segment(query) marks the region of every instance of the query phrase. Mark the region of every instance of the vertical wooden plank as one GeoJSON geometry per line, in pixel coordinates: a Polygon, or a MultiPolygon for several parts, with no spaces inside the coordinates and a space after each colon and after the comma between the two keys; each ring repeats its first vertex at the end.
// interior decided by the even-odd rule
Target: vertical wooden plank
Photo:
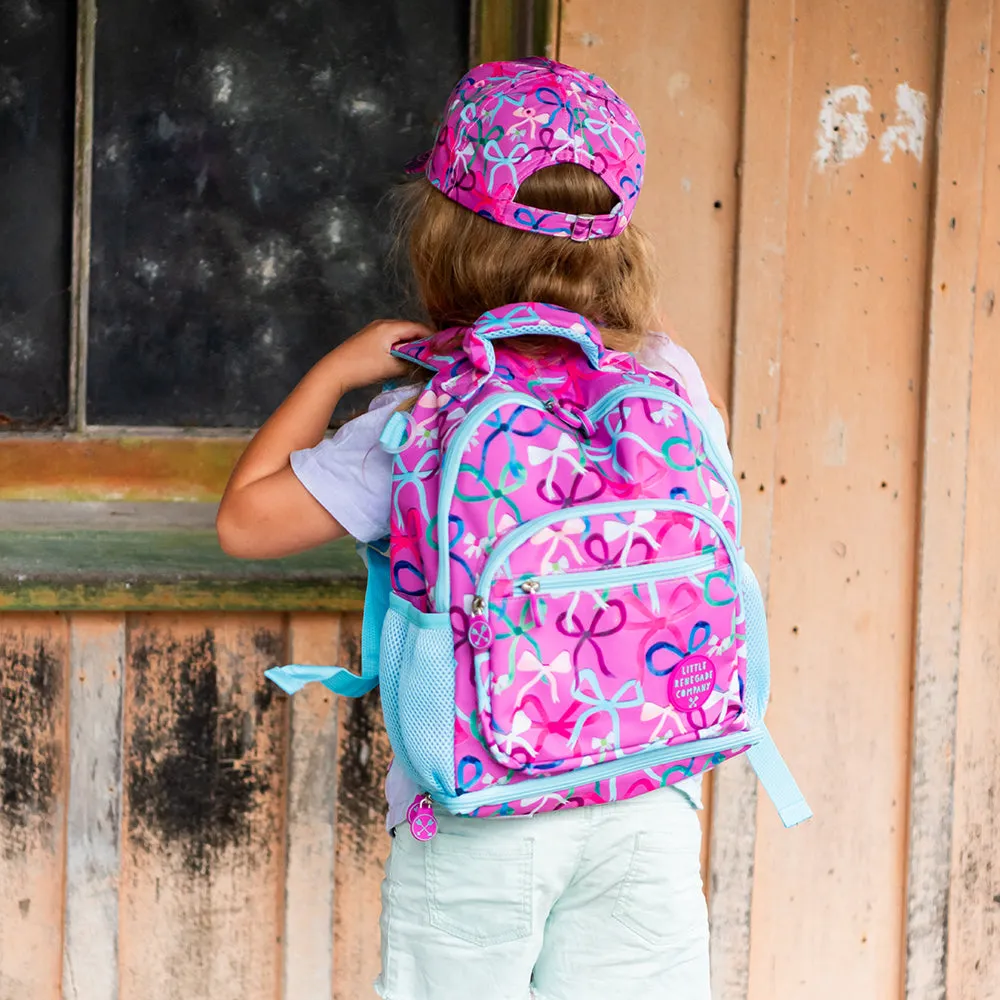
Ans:
{"type": "MultiPolygon", "coordinates": [[[[740,448],[736,458],[748,495],[774,490],[769,587],[773,680],[769,724],[815,810],[816,818],[794,833],[783,830],[769,802],[759,795],[751,914],[750,1000],[898,996],[902,992],[910,702],[922,353],[925,313],[929,164],[922,151],[933,136],[926,123],[936,78],[938,5],[930,0],[887,0],[876,9],[844,4],[795,4],[788,213],[785,265],[785,329],[781,340],[778,432],[773,481],[758,476],[740,448]]],[[[747,242],[741,256],[761,249],[747,242]]]]}
{"type": "MultiPolygon", "coordinates": [[[[318,685],[312,685],[296,695],[290,706],[289,771],[287,809],[287,853],[285,891],[283,993],[284,1000],[333,995],[334,837],[337,767],[337,712],[335,695],[318,685]]],[[[339,653],[339,617],[301,614],[290,618],[290,661],[301,664],[333,665],[339,653]]]]}
{"type": "MultiPolygon", "coordinates": [[[[997,499],[1000,494],[1000,399],[996,390],[1000,379],[1000,312],[995,307],[1000,288],[1000,90],[997,80],[1000,64],[1000,4],[993,0],[992,37],[983,37],[990,59],[984,194],[975,321],[971,398],[961,643],[955,741],[954,832],[951,888],[947,910],[948,946],[947,997],[1000,1000],[1000,731],[996,722],[1000,715],[1000,538],[997,499]]],[[[979,51],[979,39],[968,40],[979,51]]]]}
{"type": "Polygon", "coordinates": [[[987,88],[990,82],[989,49],[992,0],[956,0],[945,7],[931,249],[929,314],[923,392],[923,437],[914,678],[907,893],[906,990],[907,1000],[940,1000],[945,997],[956,715],[961,625],[970,398],[987,127],[987,88]]]}
{"type": "MultiPolygon", "coordinates": [[[[782,343],[787,321],[785,297],[795,0],[747,0],[740,175],[739,248],[736,282],[732,374],[732,445],[741,480],[747,554],[767,598],[769,588],[782,343]]],[[[719,769],[714,778],[709,900],[713,934],[712,965],[713,996],[718,1000],[744,1000],[749,989],[750,918],[754,871],[756,777],[742,759],[719,769]]]]}
{"type": "Polygon", "coordinates": [[[280,992],[280,947],[284,849],[284,699],[278,700],[262,673],[270,666],[285,662],[283,622],[278,615],[150,615],[129,617],[124,718],[124,788],[120,954],[121,1000],[273,1000],[280,992]]]}
{"type": "Polygon", "coordinates": [[[122,695],[125,651],[124,614],[108,615],[75,615],[71,621],[70,636],[69,706],[70,715],[65,928],[62,1000],[118,1000],[118,904],[120,861],[122,695]]]}
{"type": "Polygon", "coordinates": [[[728,386],[730,373],[733,269],[736,224],[743,23],[743,0],[715,0],[709,3],[651,3],[646,0],[563,0],[558,58],[606,77],[638,113],[647,142],[647,170],[636,218],[655,241],[662,272],[661,303],[681,342],[694,353],[709,380],[720,387],[728,386]]]}
{"type": "Polygon", "coordinates": [[[55,1000],[59,995],[62,960],[63,875],[65,856],[66,719],[68,643],[66,618],[55,614],[0,615],[0,999],[5,1000],[55,1000]]]}
{"type": "MultiPolygon", "coordinates": [[[[386,809],[384,783],[391,757],[377,690],[360,699],[338,699],[338,763],[336,833],[334,947],[334,1000],[355,1000],[372,994],[372,984],[379,973],[379,889],[390,842],[384,826],[386,809]]],[[[343,619],[340,661],[360,673],[360,619],[354,616],[343,619]]]]}

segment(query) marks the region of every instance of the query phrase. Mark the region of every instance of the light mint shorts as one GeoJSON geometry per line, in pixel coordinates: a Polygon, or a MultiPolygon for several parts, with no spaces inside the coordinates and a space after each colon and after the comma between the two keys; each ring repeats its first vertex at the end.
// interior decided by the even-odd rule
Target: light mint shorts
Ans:
{"type": "Polygon", "coordinates": [[[547,813],[534,817],[477,820],[438,815],[439,834],[427,844],[413,840],[405,823],[396,828],[382,889],[382,972],[375,991],[386,1000],[657,1000],[709,1000],[708,924],[700,871],[700,822],[688,799],[671,788],[619,803],[547,813]]]}

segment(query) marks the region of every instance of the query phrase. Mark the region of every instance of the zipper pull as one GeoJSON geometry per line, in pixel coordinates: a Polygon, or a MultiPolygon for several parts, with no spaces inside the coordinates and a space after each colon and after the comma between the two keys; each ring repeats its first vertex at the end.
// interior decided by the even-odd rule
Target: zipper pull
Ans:
{"type": "Polygon", "coordinates": [[[539,580],[528,580],[521,584],[521,590],[528,595],[529,601],[529,608],[533,623],[537,627],[541,627],[544,620],[544,616],[541,603],[538,595],[541,586],[539,580]]]}
{"type": "Polygon", "coordinates": [[[433,804],[430,796],[423,793],[417,795],[407,811],[407,820],[411,833],[415,840],[423,842],[431,840],[437,833],[437,822],[433,810],[433,804]]]}
{"type": "Polygon", "coordinates": [[[486,600],[480,595],[475,595],[471,604],[471,617],[468,624],[467,637],[472,648],[478,652],[483,652],[489,649],[492,645],[494,637],[492,628],[486,616],[486,600]]]}

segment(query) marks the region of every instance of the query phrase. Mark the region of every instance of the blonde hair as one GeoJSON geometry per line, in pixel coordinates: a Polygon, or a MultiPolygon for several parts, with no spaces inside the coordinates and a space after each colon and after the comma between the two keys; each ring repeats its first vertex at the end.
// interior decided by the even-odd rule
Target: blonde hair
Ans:
{"type": "MultiPolygon", "coordinates": [[[[485,312],[513,302],[534,301],[561,306],[584,315],[600,328],[607,347],[634,353],[655,322],[657,278],[651,242],[633,222],[617,237],[580,242],[503,226],[486,219],[450,200],[421,176],[398,189],[397,250],[406,252],[414,293],[431,325],[437,329],[471,325],[485,312]]],[[[598,175],[577,164],[558,164],[541,169],[521,183],[517,202],[539,209],[589,215],[608,214],[618,198],[598,175]]],[[[515,345],[530,352],[536,346],[531,338],[518,338],[515,345]]]]}

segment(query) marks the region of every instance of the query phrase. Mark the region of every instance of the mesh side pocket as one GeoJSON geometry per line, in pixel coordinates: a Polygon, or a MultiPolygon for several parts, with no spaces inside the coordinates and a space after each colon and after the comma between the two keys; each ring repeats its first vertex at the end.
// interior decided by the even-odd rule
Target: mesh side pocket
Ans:
{"type": "Polygon", "coordinates": [[[455,662],[453,632],[449,614],[424,614],[410,611],[406,647],[401,665],[398,706],[400,727],[409,757],[424,789],[449,796],[455,796],[455,662]]]}
{"type": "Polygon", "coordinates": [[[769,699],[770,679],[770,659],[765,608],[759,584],[752,570],[744,562],[743,571],[742,604],[745,621],[747,664],[745,695],[744,700],[749,718],[755,724],[763,720],[769,699]]]}
{"type": "Polygon", "coordinates": [[[409,624],[404,614],[390,606],[383,621],[379,657],[379,684],[384,722],[396,759],[414,781],[419,782],[419,778],[407,753],[400,726],[398,704],[400,667],[406,654],[409,624]]]}

